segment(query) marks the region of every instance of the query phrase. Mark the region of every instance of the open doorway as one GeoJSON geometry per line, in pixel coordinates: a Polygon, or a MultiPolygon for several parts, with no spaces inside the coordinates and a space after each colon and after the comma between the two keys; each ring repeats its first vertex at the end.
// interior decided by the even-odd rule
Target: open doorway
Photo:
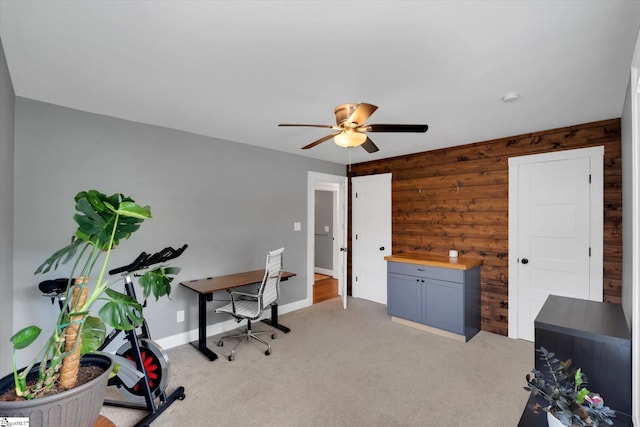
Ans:
{"type": "Polygon", "coordinates": [[[335,208],[337,197],[337,191],[320,190],[316,189],[314,193],[314,271],[313,298],[313,304],[314,304],[338,297],[338,281],[339,273],[338,264],[335,259],[335,255],[340,249],[335,247],[336,241],[335,236],[337,221],[337,212],[335,208]]]}
{"type": "Polygon", "coordinates": [[[342,297],[343,306],[346,310],[346,250],[347,219],[346,205],[347,177],[337,176],[313,172],[308,173],[308,185],[307,246],[308,250],[307,263],[307,301],[309,306],[314,303],[314,289],[316,283],[328,289],[322,290],[324,300],[329,299],[334,285],[338,288],[336,293],[342,297]]]}

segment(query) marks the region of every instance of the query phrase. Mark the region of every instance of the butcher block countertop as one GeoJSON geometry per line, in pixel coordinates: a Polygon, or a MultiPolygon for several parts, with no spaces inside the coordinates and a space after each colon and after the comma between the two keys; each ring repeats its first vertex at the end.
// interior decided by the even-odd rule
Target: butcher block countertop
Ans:
{"type": "Polygon", "coordinates": [[[442,256],[413,253],[403,253],[394,255],[386,256],[384,259],[388,261],[414,264],[463,270],[467,270],[479,266],[483,263],[483,260],[463,257],[451,258],[447,256],[442,256]]]}

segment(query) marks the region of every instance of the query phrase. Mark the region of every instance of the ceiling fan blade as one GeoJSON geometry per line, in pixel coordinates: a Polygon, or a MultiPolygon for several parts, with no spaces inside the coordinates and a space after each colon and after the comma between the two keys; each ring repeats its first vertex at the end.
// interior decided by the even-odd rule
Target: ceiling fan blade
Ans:
{"type": "Polygon", "coordinates": [[[376,145],[375,145],[371,139],[367,137],[366,141],[360,146],[365,149],[368,153],[374,153],[380,150],[379,149],[376,145]]]}
{"type": "Polygon", "coordinates": [[[428,125],[416,124],[373,124],[365,126],[367,132],[404,132],[423,133],[428,130],[428,125]]]}
{"type": "Polygon", "coordinates": [[[278,124],[278,126],[285,127],[310,127],[329,128],[333,128],[335,127],[331,125],[327,125],[307,124],[278,124]]]}
{"type": "Polygon", "coordinates": [[[314,147],[319,144],[328,140],[341,133],[343,132],[341,131],[326,136],[315,141],[301,148],[304,149],[309,149],[314,147]]]}
{"type": "Polygon", "coordinates": [[[370,116],[376,111],[378,107],[374,105],[366,103],[360,103],[355,110],[351,115],[348,120],[349,122],[356,123],[359,125],[363,125],[370,116]]]}

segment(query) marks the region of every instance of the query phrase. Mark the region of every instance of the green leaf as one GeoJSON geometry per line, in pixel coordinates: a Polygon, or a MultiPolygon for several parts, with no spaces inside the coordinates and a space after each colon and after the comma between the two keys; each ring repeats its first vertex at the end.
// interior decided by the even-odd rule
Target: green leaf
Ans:
{"type": "Polygon", "coordinates": [[[124,201],[120,203],[119,207],[115,212],[123,216],[143,219],[147,219],[152,217],[150,207],[146,206],[142,207],[136,204],[132,201],[124,201]]]}
{"type": "Polygon", "coordinates": [[[105,339],[106,335],[106,327],[103,321],[99,318],[92,316],[88,316],[86,319],[82,328],[82,339],[81,354],[86,354],[97,350],[101,346],[105,339]]]}
{"type": "Polygon", "coordinates": [[[10,339],[15,349],[22,349],[28,346],[36,340],[41,332],[41,329],[36,326],[32,325],[22,329],[12,336],[10,339]]]}
{"type": "Polygon", "coordinates": [[[103,203],[103,199],[107,199],[107,197],[96,190],[89,190],[87,193],[86,191],[84,199],[88,201],[93,209],[97,212],[100,213],[107,211],[107,206],[103,203]]]}
{"type": "Polygon", "coordinates": [[[105,250],[118,244],[121,239],[128,239],[134,231],[138,229],[140,224],[144,219],[151,218],[150,206],[140,207],[131,198],[118,194],[107,196],[94,190],[86,192],[81,192],[76,195],[76,209],[79,213],[73,216],[79,227],[76,233],[82,240],[94,242],[99,249],[105,250]],[[110,240],[115,226],[115,231],[113,241],[110,240]]]}
{"type": "Polygon", "coordinates": [[[578,404],[582,404],[584,401],[586,397],[590,393],[588,389],[584,388],[582,388],[576,395],[576,401],[578,404]]]}
{"type": "Polygon", "coordinates": [[[80,240],[75,240],[74,242],[64,248],[60,249],[55,252],[40,265],[36,270],[34,274],[47,273],[52,267],[55,271],[57,269],[60,263],[64,264],[75,257],[78,249],[81,245],[86,243],[80,240]]]}
{"type": "Polygon", "coordinates": [[[156,300],[165,295],[169,296],[171,292],[171,282],[173,281],[173,277],[168,276],[178,274],[181,269],[178,267],[157,267],[155,269],[148,271],[139,279],[139,283],[143,289],[143,297],[146,299],[151,293],[156,300]]]}
{"type": "Polygon", "coordinates": [[[102,320],[111,327],[122,330],[131,330],[142,324],[144,319],[142,313],[142,306],[133,298],[108,288],[104,291],[111,299],[100,309],[99,314],[102,320]]]}
{"type": "Polygon", "coordinates": [[[177,275],[181,270],[181,268],[179,267],[165,267],[164,270],[165,274],[170,275],[177,275]]]}

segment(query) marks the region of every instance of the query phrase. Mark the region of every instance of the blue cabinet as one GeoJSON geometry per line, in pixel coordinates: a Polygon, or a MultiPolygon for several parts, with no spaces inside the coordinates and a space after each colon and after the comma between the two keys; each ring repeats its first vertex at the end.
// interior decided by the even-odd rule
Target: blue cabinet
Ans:
{"type": "Polygon", "coordinates": [[[390,273],[388,275],[388,284],[393,282],[393,292],[390,292],[388,287],[387,309],[389,314],[393,315],[417,322],[422,322],[422,286],[420,278],[407,275],[390,273]]]}
{"type": "Polygon", "coordinates": [[[428,325],[459,334],[464,335],[464,330],[463,283],[449,282],[439,280],[425,279],[424,285],[422,291],[422,295],[423,317],[422,322],[428,325]]]}
{"type": "Polygon", "coordinates": [[[460,335],[466,342],[479,332],[481,324],[480,313],[480,263],[476,263],[468,268],[464,265],[457,265],[448,269],[447,263],[440,263],[439,266],[426,265],[424,259],[417,260],[421,263],[414,264],[404,259],[400,262],[391,261],[395,256],[388,257],[387,310],[389,315],[460,335]]]}

